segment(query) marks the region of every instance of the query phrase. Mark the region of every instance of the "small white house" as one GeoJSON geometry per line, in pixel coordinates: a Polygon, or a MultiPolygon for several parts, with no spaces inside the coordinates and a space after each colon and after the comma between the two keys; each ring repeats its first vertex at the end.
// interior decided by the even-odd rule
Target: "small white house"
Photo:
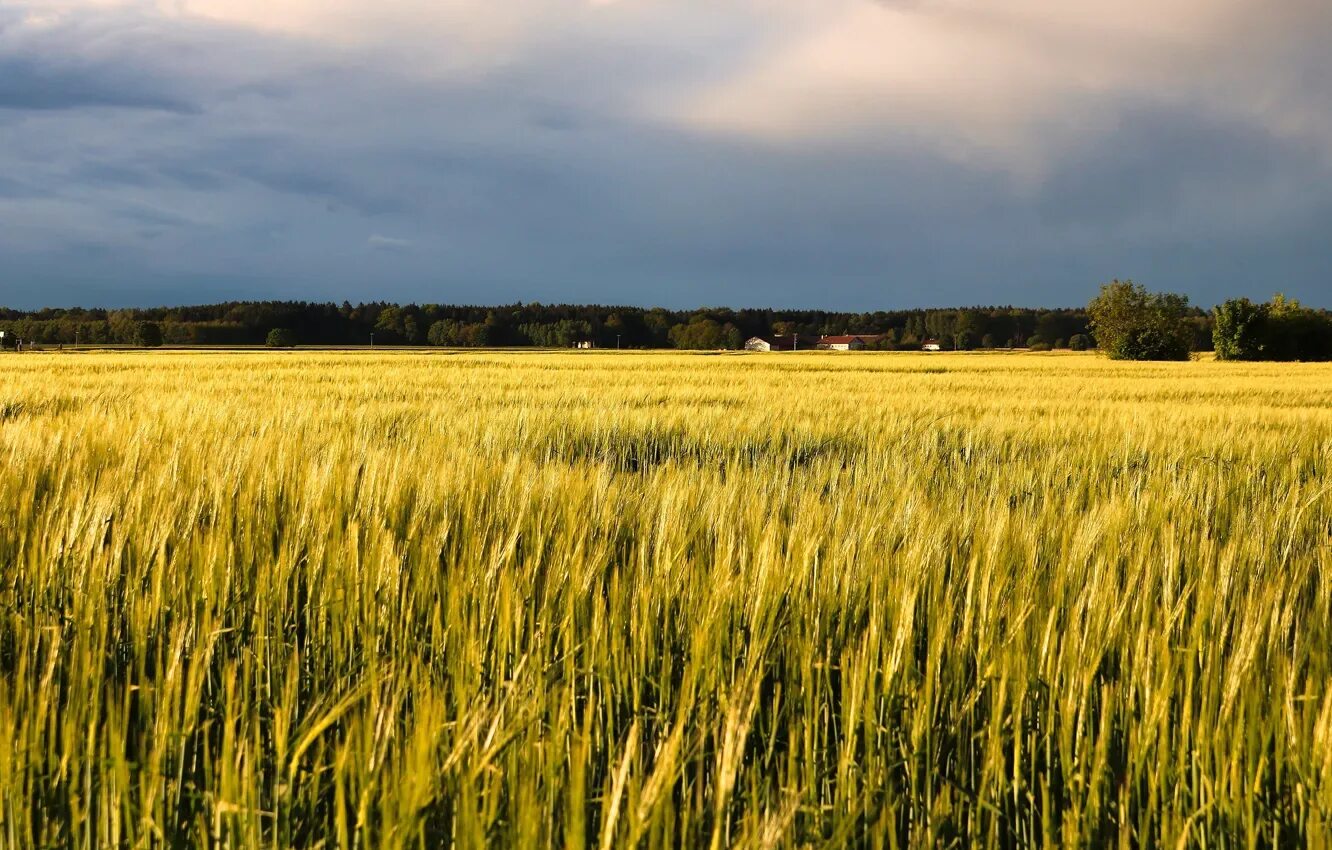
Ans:
{"type": "Polygon", "coordinates": [[[744,343],[744,350],[751,351],[769,352],[776,351],[793,351],[798,347],[799,339],[796,335],[784,335],[786,336],[752,337],[744,343]]]}
{"type": "Polygon", "coordinates": [[[574,349],[589,350],[595,348],[594,342],[591,340],[578,340],[573,345],[574,349]]]}
{"type": "Polygon", "coordinates": [[[922,345],[922,350],[935,352],[942,351],[942,345],[938,339],[926,339],[922,345]]]}

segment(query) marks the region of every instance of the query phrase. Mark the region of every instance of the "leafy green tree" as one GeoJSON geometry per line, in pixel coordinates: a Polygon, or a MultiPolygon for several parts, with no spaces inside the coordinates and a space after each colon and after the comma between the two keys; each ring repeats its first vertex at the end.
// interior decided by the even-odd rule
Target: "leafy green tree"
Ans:
{"type": "Polygon", "coordinates": [[[136,333],[138,321],[133,310],[116,310],[108,314],[107,322],[109,333],[109,341],[120,343],[136,343],[136,333]]]}
{"type": "Polygon", "coordinates": [[[1268,333],[1265,359],[1315,361],[1332,359],[1332,315],[1305,307],[1296,300],[1277,294],[1268,305],[1268,333]]]}
{"type": "Polygon", "coordinates": [[[1266,304],[1255,304],[1246,298],[1228,300],[1214,309],[1213,341],[1218,360],[1262,360],[1268,344],[1270,306],[1266,304]]]}
{"type": "Polygon", "coordinates": [[[742,342],[739,330],[729,323],[724,325],[711,318],[696,316],[687,325],[677,325],[670,330],[669,337],[674,347],[682,349],[708,350],[730,348],[738,348],[742,342]]]}
{"type": "Polygon", "coordinates": [[[957,323],[957,315],[951,311],[931,311],[926,313],[924,321],[926,334],[930,337],[937,339],[947,347],[952,343],[957,323]]]}
{"type": "Polygon", "coordinates": [[[419,335],[419,330],[414,318],[405,308],[395,305],[388,305],[381,309],[373,328],[374,333],[378,335],[383,342],[401,342],[414,343],[419,335]]]}
{"type": "Polygon", "coordinates": [[[613,347],[625,345],[630,341],[627,337],[632,335],[629,327],[623,316],[619,312],[609,314],[603,326],[603,335],[602,344],[606,347],[613,347]]]}
{"type": "Polygon", "coordinates": [[[272,348],[294,348],[297,344],[296,335],[292,330],[285,328],[275,328],[269,331],[266,340],[266,346],[272,348]]]}
{"type": "Polygon", "coordinates": [[[1102,350],[1112,359],[1141,361],[1150,360],[1188,360],[1193,348],[1194,326],[1188,319],[1188,300],[1186,296],[1168,293],[1150,293],[1141,285],[1117,280],[1102,287],[1101,292],[1088,306],[1092,329],[1102,350]]]}
{"type": "Polygon", "coordinates": [[[545,324],[535,323],[523,325],[521,330],[537,347],[566,348],[571,347],[575,342],[593,337],[590,323],[583,320],[563,319],[557,322],[545,324]]]}
{"type": "Polygon", "coordinates": [[[984,327],[984,319],[976,310],[964,310],[958,312],[953,329],[956,347],[960,350],[975,348],[976,342],[982,335],[984,327]],[[964,345],[960,341],[965,338],[968,344],[964,345]]]}
{"type": "Polygon", "coordinates": [[[653,345],[664,346],[669,343],[669,330],[674,324],[670,313],[663,308],[654,308],[643,315],[643,322],[653,345]]]}
{"type": "MultiPolygon", "coordinates": [[[[1040,336],[1045,342],[1055,341],[1068,336],[1067,330],[1068,320],[1064,315],[1056,312],[1044,312],[1037,318],[1035,335],[1040,336]]],[[[1056,343],[1055,347],[1060,347],[1056,343]]]]}
{"type": "Polygon", "coordinates": [[[433,346],[456,346],[460,344],[462,323],[455,319],[444,319],[433,323],[427,333],[427,341],[433,346]]]}
{"type": "Polygon", "coordinates": [[[1091,346],[1090,340],[1088,336],[1084,334],[1076,334],[1069,339],[1069,348],[1073,351],[1081,352],[1089,350],[1091,346]]]}
{"type": "Polygon", "coordinates": [[[478,322],[464,325],[461,332],[461,344],[468,347],[484,347],[492,343],[492,325],[485,322],[478,322]]]}
{"type": "Polygon", "coordinates": [[[160,347],[163,343],[163,335],[160,327],[156,322],[148,321],[141,321],[135,326],[134,335],[134,344],[140,347],[160,347]]]}
{"type": "Polygon", "coordinates": [[[420,339],[420,335],[419,324],[415,316],[409,314],[403,317],[402,324],[402,334],[408,343],[417,343],[420,339]]]}

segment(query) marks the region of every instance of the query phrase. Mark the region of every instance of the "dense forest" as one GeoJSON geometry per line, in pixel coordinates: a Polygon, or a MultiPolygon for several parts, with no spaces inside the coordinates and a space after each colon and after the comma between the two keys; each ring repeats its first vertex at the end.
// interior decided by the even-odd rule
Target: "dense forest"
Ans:
{"type": "MultiPolygon", "coordinates": [[[[918,348],[925,339],[938,340],[945,349],[1032,347],[1084,347],[1091,344],[1086,310],[995,307],[864,312],[720,308],[679,311],[620,306],[519,304],[501,306],[405,305],[386,303],[339,304],[271,301],[141,309],[46,309],[27,312],[0,308],[0,328],[39,344],[263,345],[274,330],[282,329],[288,339],[303,345],[403,345],[568,347],[583,341],[600,347],[709,349],[738,348],[751,336],[797,334],[802,338],[848,333],[884,335],[878,348],[918,348]]],[[[1212,346],[1212,317],[1202,310],[1191,310],[1188,321],[1196,327],[1196,351],[1212,346]]]]}

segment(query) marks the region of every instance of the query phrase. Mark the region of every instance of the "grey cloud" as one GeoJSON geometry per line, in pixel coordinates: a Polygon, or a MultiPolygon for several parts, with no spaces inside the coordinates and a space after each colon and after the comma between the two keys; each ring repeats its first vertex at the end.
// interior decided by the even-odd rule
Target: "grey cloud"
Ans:
{"type": "MultiPolygon", "coordinates": [[[[175,303],[240,297],[367,298],[431,301],[592,301],[690,306],[708,302],[860,308],[978,302],[1077,304],[1108,277],[1125,276],[1188,292],[1201,303],[1236,294],[1265,296],[1278,285],[1293,296],[1326,303],[1332,252],[1317,236],[1332,220],[1332,193],[1317,149],[1204,103],[1091,92],[1057,119],[1072,125],[1092,115],[1105,132],[1051,148],[1041,180],[1023,182],[991,163],[951,161],[927,146],[878,145],[872,133],[857,147],[771,146],[755,140],[702,134],[644,115],[637,102],[670,82],[724,71],[728,41],[717,35],[697,63],[681,45],[655,38],[631,49],[606,40],[542,46],[499,67],[443,76],[408,73],[387,59],[264,34],[124,10],[86,15],[23,39],[0,31],[0,63],[22,61],[29,74],[100,74],[122,103],[72,99],[0,122],[0,264],[22,289],[0,282],[0,303],[175,303]],[[4,239],[15,223],[44,247],[39,251],[4,239]],[[135,106],[124,93],[189,107],[135,106]]],[[[749,35],[736,35],[747,53],[762,48],[749,35]]],[[[1311,74],[1332,65],[1303,56],[1311,74]]]]}
{"type": "Polygon", "coordinates": [[[27,25],[22,6],[0,11],[0,109],[19,111],[55,111],[91,108],[110,108],[187,113],[198,112],[199,106],[181,88],[171,75],[159,72],[150,65],[164,43],[153,38],[155,28],[139,26],[126,17],[92,12],[75,20],[39,26],[27,25]]]}
{"type": "Polygon", "coordinates": [[[343,175],[353,172],[355,167],[345,162],[341,167],[335,162],[300,162],[286,156],[300,151],[278,142],[277,150],[256,156],[252,144],[243,143],[233,146],[222,144],[215,147],[217,168],[237,178],[252,181],[274,192],[304,196],[348,207],[368,216],[407,213],[412,208],[408,201],[361,181],[343,175]]]}
{"type": "Polygon", "coordinates": [[[91,184],[102,184],[123,186],[144,187],[159,183],[160,179],[154,169],[137,164],[124,162],[89,161],[77,163],[68,176],[73,180],[91,184]]]}
{"type": "Polygon", "coordinates": [[[214,170],[207,167],[197,167],[186,164],[159,163],[156,167],[156,171],[165,179],[176,183],[188,189],[201,192],[214,192],[223,188],[227,182],[214,170]]]}
{"type": "Polygon", "coordinates": [[[123,219],[154,227],[154,233],[160,235],[160,228],[193,226],[197,223],[189,217],[170,210],[140,205],[127,205],[114,211],[115,216],[123,219]]]}
{"type": "Polygon", "coordinates": [[[384,251],[401,251],[409,248],[414,244],[411,240],[386,236],[378,234],[374,234],[369,237],[367,244],[374,249],[384,251]]]}
{"type": "Polygon", "coordinates": [[[27,198],[39,196],[39,193],[25,183],[10,179],[0,176],[0,198],[27,198]]]}
{"type": "Polygon", "coordinates": [[[199,107],[186,99],[167,91],[153,89],[154,79],[125,73],[117,69],[95,66],[66,66],[36,57],[0,57],[0,109],[21,110],[68,110],[86,107],[101,107],[158,110],[181,113],[197,112],[199,107]]]}
{"type": "Polygon", "coordinates": [[[1284,138],[1254,125],[1204,109],[1184,110],[1148,104],[1124,105],[1114,132],[1092,140],[1066,154],[1041,187],[1035,203],[1046,221],[1055,225],[1075,224],[1113,229],[1140,220],[1156,225],[1178,217],[1194,229],[1214,224],[1217,212],[1233,219],[1236,210],[1260,217],[1274,201],[1298,213],[1311,201],[1328,200],[1332,193],[1309,183],[1308,177],[1323,172],[1318,151],[1306,142],[1284,138]],[[1222,199],[1221,210],[1214,206],[1216,199],[1222,199]]]}

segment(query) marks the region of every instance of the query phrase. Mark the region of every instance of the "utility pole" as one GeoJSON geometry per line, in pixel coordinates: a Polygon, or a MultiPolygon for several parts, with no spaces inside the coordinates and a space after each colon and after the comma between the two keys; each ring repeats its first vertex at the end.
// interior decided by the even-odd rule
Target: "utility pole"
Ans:
{"type": "Polygon", "coordinates": [[[373,332],[370,332],[370,347],[374,347],[374,336],[373,332]]]}
{"type": "Polygon", "coordinates": [[[621,334],[617,334],[616,338],[617,342],[616,347],[619,351],[621,347],[621,334]]]}

